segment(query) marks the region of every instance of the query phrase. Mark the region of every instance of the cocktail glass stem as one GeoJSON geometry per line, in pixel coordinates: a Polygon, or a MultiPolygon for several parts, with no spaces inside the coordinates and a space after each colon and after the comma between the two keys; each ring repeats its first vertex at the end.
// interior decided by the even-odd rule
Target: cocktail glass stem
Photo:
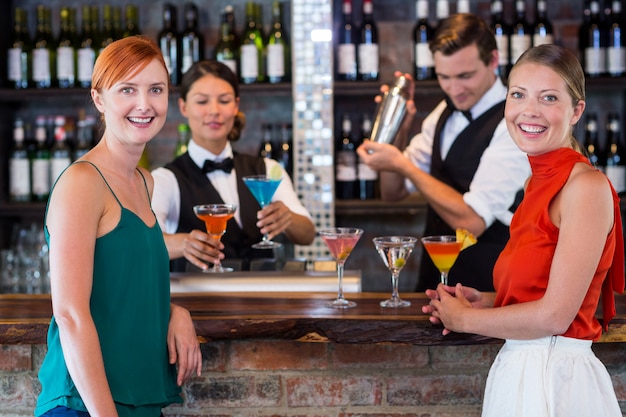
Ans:
{"type": "Polygon", "coordinates": [[[442,284],[447,285],[448,285],[448,271],[441,271],[440,274],[440,279],[442,284]]]}
{"type": "Polygon", "coordinates": [[[393,302],[397,302],[400,301],[398,288],[399,282],[399,271],[395,272],[392,272],[392,278],[391,276],[392,282],[392,298],[393,302]]]}
{"type": "Polygon", "coordinates": [[[355,307],[356,303],[352,301],[349,301],[344,298],[343,289],[344,262],[342,261],[337,262],[338,288],[338,294],[336,299],[326,304],[328,307],[343,308],[348,308],[355,307]]]}

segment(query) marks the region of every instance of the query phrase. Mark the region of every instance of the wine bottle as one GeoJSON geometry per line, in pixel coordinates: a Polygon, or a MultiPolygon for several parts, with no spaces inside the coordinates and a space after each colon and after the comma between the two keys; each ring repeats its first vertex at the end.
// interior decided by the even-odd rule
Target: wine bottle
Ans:
{"type": "Polygon", "coordinates": [[[450,13],[449,12],[449,1],[447,0],[437,0],[436,5],[435,16],[437,24],[437,25],[443,20],[448,18],[450,13]]]}
{"type": "Polygon", "coordinates": [[[93,145],[93,128],[89,121],[85,117],[84,112],[85,111],[81,110],[81,115],[77,123],[76,145],[72,152],[72,160],[76,161],[86,154],[90,150],[93,145]]]}
{"type": "Polygon", "coordinates": [[[293,161],[292,140],[291,135],[292,129],[291,124],[285,123],[281,123],[277,128],[279,132],[279,137],[276,143],[274,159],[278,161],[291,178],[293,174],[293,161]]]}
{"type": "Polygon", "coordinates": [[[177,127],[178,137],[177,142],[174,153],[174,158],[182,155],[187,152],[188,144],[190,137],[190,130],[189,126],[185,123],[180,123],[177,127]]]}
{"type": "Polygon", "coordinates": [[[31,161],[32,177],[32,197],[34,201],[47,201],[49,194],[51,185],[50,178],[50,153],[47,144],[47,134],[46,121],[44,116],[37,116],[35,124],[35,132],[36,148],[31,161]]]}
{"type": "Polygon", "coordinates": [[[55,68],[56,58],[56,51],[49,24],[49,17],[50,9],[40,4],[37,8],[37,26],[32,53],[33,84],[37,88],[50,88],[54,79],[53,73],[55,68]]]}
{"type": "Polygon", "coordinates": [[[531,29],[526,17],[526,4],[525,0],[515,0],[516,16],[512,29],[510,39],[510,62],[513,66],[521,54],[531,47],[532,40],[531,29]]]}
{"type": "Polygon", "coordinates": [[[123,38],[140,34],[139,23],[138,10],[136,6],[128,3],[125,7],[125,22],[122,37],[123,38]]]}
{"type": "Polygon", "coordinates": [[[290,65],[290,46],[288,37],[282,23],[282,4],[278,1],[274,0],[272,3],[272,27],[268,37],[267,48],[267,78],[269,83],[277,83],[289,81],[290,65]]]}
{"type": "Polygon", "coordinates": [[[169,3],[165,3],[163,6],[162,19],[163,21],[161,30],[158,34],[158,43],[164,59],[169,75],[171,85],[178,85],[180,81],[180,74],[179,43],[177,28],[176,7],[169,3]]]}
{"type": "Polygon", "coordinates": [[[606,142],[607,146],[606,157],[606,167],[605,172],[614,187],[616,192],[622,193],[626,191],[626,154],[622,145],[620,135],[620,129],[619,116],[615,113],[609,113],[607,123],[607,135],[606,142]]]}
{"type": "Polygon", "coordinates": [[[82,6],[82,29],[80,45],[77,54],[77,76],[79,86],[83,88],[91,88],[91,81],[96,55],[96,46],[97,42],[94,28],[97,24],[97,20],[92,20],[92,9],[89,5],[82,6]]]}
{"type": "Polygon", "coordinates": [[[249,84],[261,82],[265,81],[265,75],[263,69],[265,44],[261,28],[258,24],[257,7],[254,2],[246,2],[246,26],[240,47],[240,81],[245,84],[249,84]]]}
{"type": "Polygon", "coordinates": [[[378,33],[377,26],[373,18],[373,7],[372,0],[363,0],[362,9],[362,23],[360,29],[360,37],[357,52],[357,59],[358,79],[364,81],[371,81],[378,80],[380,68],[380,61],[378,39],[378,33]]]}
{"type": "Polygon", "coordinates": [[[622,2],[619,0],[613,0],[611,6],[611,15],[607,33],[607,58],[606,62],[608,74],[612,76],[623,76],[626,72],[626,40],[623,33],[620,31],[624,28],[624,24],[622,12],[622,2]]]}
{"type": "Polygon", "coordinates": [[[355,199],[357,196],[357,162],[356,145],[352,133],[352,123],[348,114],[344,114],[342,120],[341,135],[338,140],[335,154],[336,160],[335,166],[336,170],[336,199],[355,199]]]}
{"type": "Polygon", "coordinates": [[[355,28],[352,22],[352,0],[343,0],[342,9],[342,22],[338,32],[337,56],[336,57],[337,64],[336,71],[336,79],[353,81],[357,79],[356,41],[356,37],[355,28]]]}
{"type": "MultiPolygon", "coordinates": [[[[374,199],[376,195],[376,184],[378,177],[378,173],[366,164],[359,158],[358,159],[357,175],[359,186],[359,199],[363,200],[374,199]]],[[[361,128],[361,142],[370,137],[372,123],[369,114],[364,114],[363,116],[361,128]]]]}
{"type": "Polygon", "coordinates": [[[268,123],[266,124],[262,124],[262,141],[259,153],[260,156],[266,158],[273,158],[273,152],[272,129],[272,125],[268,123]]]}
{"type": "Polygon", "coordinates": [[[600,5],[598,0],[592,0],[590,3],[590,14],[589,23],[586,27],[586,33],[582,34],[584,37],[584,68],[586,76],[594,77],[601,76],[606,73],[606,31],[601,19],[600,10],[600,5]]]}
{"type": "Polygon", "coordinates": [[[233,22],[234,17],[233,8],[231,5],[227,5],[221,17],[220,32],[220,37],[215,48],[215,59],[220,62],[228,66],[232,70],[234,74],[238,74],[237,65],[237,52],[238,46],[236,43],[236,36],[234,31],[233,22]]]}
{"type": "Polygon", "coordinates": [[[470,1],[468,0],[458,0],[457,5],[456,13],[471,13],[470,5],[470,1]]]}
{"type": "Polygon", "coordinates": [[[113,8],[109,4],[103,5],[103,12],[102,31],[99,48],[98,54],[100,54],[104,48],[110,44],[117,39],[117,36],[113,20],[113,8]]]}
{"type": "Polygon", "coordinates": [[[536,0],[536,16],[533,28],[532,46],[538,46],[544,44],[550,44],[554,43],[554,33],[552,24],[547,16],[547,0],[536,0]]]}
{"type": "Polygon", "coordinates": [[[186,3],[184,7],[186,27],[181,36],[181,74],[184,74],[189,68],[194,63],[204,59],[204,50],[205,46],[204,42],[204,38],[198,29],[198,10],[195,4],[191,3],[186,3]]]}
{"type": "Polygon", "coordinates": [[[504,80],[508,75],[511,63],[510,58],[510,41],[511,29],[504,19],[503,4],[503,0],[492,0],[491,5],[491,27],[495,35],[499,58],[498,63],[498,75],[504,80]]]}
{"type": "Polygon", "coordinates": [[[69,88],[74,87],[75,81],[75,74],[77,50],[76,38],[71,30],[72,22],[72,15],[69,7],[61,7],[60,12],[60,30],[57,42],[56,53],[56,63],[57,85],[61,88],[69,88]]]}
{"type": "Polygon", "coordinates": [[[428,20],[429,13],[428,4],[428,0],[416,0],[416,24],[413,30],[414,54],[414,75],[416,80],[425,80],[434,78],[434,64],[433,55],[429,47],[429,43],[433,36],[433,29],[428,20]]]}
{"type": "Polygon", "coordinates": [[[586,116],[585,133],[584,148],[587,157],[592,165],[600,170],[602,166],[600,155],[598,132],[597,117],[594,113],[591,113],[586,116]]]}
{"type": "Polygon", "coordinates": [[[30,201],[31,197],[30,166],[30,162],[27,149],[25,145],[25,138],[24,123],[22,119],[18,118],[14,120],[13,137],[13,146],[9,158],[9,197],[12,202],[25,202],[30,201]]]}
{"type": "Polygon", "coordinates": [[[31,39],[28,30],[28,22],[26,10],[16,7],[14,11],[14,25],[9,44],[9,48],[7,52],[8,72],[8,80],[11,86],[17,89],[28,88],[31,75],[32,45],[31,39]]]}
{"type": "Polygon", "coordinates": [[[54,184],[64,169],[71,164],[71,151],[67,143],[66,130],[65,124],[67,119],[63,116],[56,116],[54,120],[55,127],[54,128],[54,143],[50,150],[51,172],[51,184],[54,184]]]}

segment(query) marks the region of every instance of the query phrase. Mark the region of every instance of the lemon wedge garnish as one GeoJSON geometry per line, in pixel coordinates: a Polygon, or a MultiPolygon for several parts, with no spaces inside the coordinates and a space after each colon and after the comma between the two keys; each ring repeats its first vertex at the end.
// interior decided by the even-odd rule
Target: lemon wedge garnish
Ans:
{"type": "Polygon", "coordinates": [[[461,250],[465,249],[470,246],[474,245],[477,241],[476,237],[470,232],[465,229],[456,229],[456,236],[457,242],[462,242],[461,250]]]}
{"type": "Polygon", "coordinates": [[[273,165],[270,170],[269,174],[269,178],[273,180],[280,180],[282,177],[282,173],[283,173],[282,169],[280,165],[273,165]]]}

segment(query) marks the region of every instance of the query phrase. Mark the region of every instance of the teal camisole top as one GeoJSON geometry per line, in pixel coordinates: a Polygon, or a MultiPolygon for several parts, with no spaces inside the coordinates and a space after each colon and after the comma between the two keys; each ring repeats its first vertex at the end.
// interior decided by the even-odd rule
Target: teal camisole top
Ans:
{"type": "MultiPolygon", "coordinates": [[[[99,338],[108,383],[120,417],[159,417],[161,409],[169,404],[182,401],[179,388],[176,383],[176,367],[169,364],[166,338],[170,313],[169,260],[161,230],[157,222],[149,228],[137,215],[123,206],[97,167],[90,163],[99,173],[121,208],[121,217],[117,226],[110,232],[96,239],[92,290],[90,302],[91,312],[99,338]]],[[[38,416],[58,406],[62,406],[82,411],[87,410],[68,372],[60,341],[58,327],[53,316],[48,331],[48,351],[40,369],[39,376],[42,388],[34,414],[38,416]]],[[[49,244],[49,231],[45,228],[46,239],[49,244]]],[[[146,193],[149,202],[150,198],[146,185],[146,193]]]]}

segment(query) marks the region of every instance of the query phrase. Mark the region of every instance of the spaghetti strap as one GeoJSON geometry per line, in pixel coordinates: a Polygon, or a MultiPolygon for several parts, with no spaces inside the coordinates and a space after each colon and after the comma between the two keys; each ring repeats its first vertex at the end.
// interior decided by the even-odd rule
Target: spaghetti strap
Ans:
{"type": "MultiPolygon", "coordinates": [[[[101,177],[106,185],[109,189],[116,200],[122,209],[124,208],[124,207],[110,186],[102,173],[96,165],[89,161],[83,160],[78,160],[80,161],[75,161],[74,164],[83,163],[87,163],[94,167],[101,177]]],[[[144,182],[145,184],[145,179],[144,182]]]]}
{"type": "Polygon", "coordinates": [[[151,197],[148,188],[146,180],[143,174],[139,168],[136,168],[136,169],[142,178],[148,199],[148,202],[151,202],[151,197]]]}

